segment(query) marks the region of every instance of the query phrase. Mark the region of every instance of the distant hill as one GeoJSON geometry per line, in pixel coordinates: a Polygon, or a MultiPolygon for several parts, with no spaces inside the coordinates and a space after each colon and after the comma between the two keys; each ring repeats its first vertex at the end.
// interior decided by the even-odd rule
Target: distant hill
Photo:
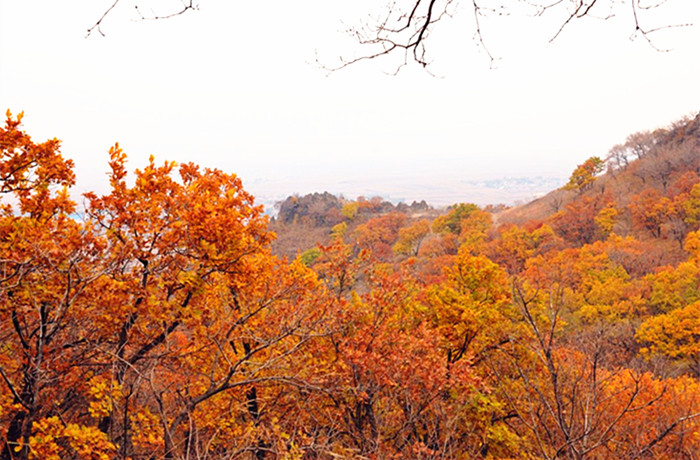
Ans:
{"type": "Polygon", "coordinates": [[[496,216],[497,222],[521,224],[533,220],[546,220],[570,204],[605,194],[623,208],[628,205],[631,197],[649,189],[657,190],[664,196],[671,196],[676,191],[670,186],[686,173],[694,173],[700,175],[700,113],[695,118],[679,120],[667,128],[630,134],[624,144],[613,146],[605,159],[606,167],[605,173],[598,177],[590,188],[581,191],[571,190],[561,187],[526,204],[507,209],[496,216]]]}
{"type": "Polygon", "coordinates": [[[296,195],[290,196],[275,205],[277,211],[270,224],[270,228],[278,235],[272,246],[275,253],[292,258],[298,253],[313,247],[317,244],[324,244],[328,243],[333,227],[340,224],[346,225],[349,231],[373,218],[394,213],[404,214],[407,219],[420,216],[435,216],[439,213],[424,201],[413,201],[410,205],[403,202],[394,204],[380,197],[365,198],[360,196],[354,201],[326,192],[321,193],[313,193],[301,196],[296,195]]]}
{"type": "MultiPolygon", "coordinates": [[[[658,254],[653,266],[680,260],[685,257],[682,246],[685,236],[700,224],[700,115],[693,118],[682,119],[663,129],[630,134],[624,143],[612,147],[607,157],[599,160],[600,173],[593,174],[590,180],[561,186],[526,204],[512,207],[502,206],[486,206],[481,209],[491,213],[494,229],[516,225],[532,229],[547,224],[571,248],[607,238],[612,233],[621,236],[633,236],[639,240],[655,240],[653,247],[658,254]]],[[[327,192],[290,196],[275,205],[276,213],[269,227],[278,234],[272,248],[277,254],[292,257],[318,244],[328,244],[335,225],[345,225],[348,235],[370,220],[396,213],[404,215],[407,224],[415,220],[432,219],[450,212],[450,209],[435,209],[424,201],[394,204],[380,197],[351,200],[327,192]]],[[[462,182],[478,189],[508,190],[519,187],[532,196],[546,184],[557,187],[565,181],[545,178],[512,178],[498,180],[462,182]]],[[[467,194],[454,199],[480,204],[467,194]]]]}
{"type": "Polygon", "coordinates": [[[508,205],[527,202],[565,184],[566,178],[558,176],[511,176],[480,178],[475,178],[473,171],[467,172],[455,167],[451,172],[434,173],[390,174],[383,178],[350,176],[341,178],[292,178],[285,180],[262,178],[255,179],[247,178],[245,184],[247,189],[256,196],[256,202],[263,204],[267,213],[272,216],[276,215],[275,205],[284,201],[291,195],[305,196],[324,190],[337,197],[380,196],[386,201],[396,204],[425,201],[435,208],[445,207],[466,200],[481,206],[502,203],[508,205]]]}

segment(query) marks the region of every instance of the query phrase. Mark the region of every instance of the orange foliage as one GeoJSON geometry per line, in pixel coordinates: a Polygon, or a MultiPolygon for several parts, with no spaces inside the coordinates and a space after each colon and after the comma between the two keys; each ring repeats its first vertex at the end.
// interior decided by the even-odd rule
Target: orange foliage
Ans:
{"type": "MultiPolygon", "coordinates": [[[[700,287],[697,173],[680,176],[670,185],[671,196],[645,190],[629,204],[635,225],[656,236],[669,236],[686,245],[675,263],[666,266],[665,246],[616,234],[626,216],[607,196],[583,196],[545,223],[491,229],[491,216],[474,205],[460,204],[434,221],[410,222],[399,212],[374,218],[352,230],[345,221],[333,229],[330,244],[309,251],[290,263],[271,254],[268,220],[234,173],[151,160],[127,182],[126,156],[117,144],[110,151],[109,193],[87,193],[86,209],[78,214],[67,190],[74,182],[73,164],[61,156],[57,139],[36,145],[20,128],[21,117],[8,117],[0,136],[0,191],[9,197],[0,214],[0,460],[56,459],[333,458],[501,458],[691,458],[700,448],[698,358],[700,287]]],[[[352,218],[383,205],[381,199],[360,200],[331,219],[352,218]]]]}

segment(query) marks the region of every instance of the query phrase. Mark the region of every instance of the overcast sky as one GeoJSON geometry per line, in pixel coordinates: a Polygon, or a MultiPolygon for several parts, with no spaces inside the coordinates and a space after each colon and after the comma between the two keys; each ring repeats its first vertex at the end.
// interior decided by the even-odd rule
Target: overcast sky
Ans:
{"type": "MultiPolygon", "coordinates": [[[[434,76],[413,64],[392,77],[395,61],[366,62],[329,74],[315,64],[316,57],[332,66],[339,55],[350,57],[364,52],[342,30],[382,11],[383,1],[314,0],[249,2],[201,0],[199,10],[165,21],[137,21],[133,0],[122,0],[102,24],[106,38],[95,33],[86,39],[86,31],[113,1],[0,0],[0,110],[25,111],[24,127],[36,140],[57,137],[63,140],[63,153],[77,162],[78,189],[104,191],[108,147],[118,141],[129,157],[131,168],[142,166],[151,153],[159,160],[191,161],[241,175],[247,189],[260,196],[329,190],[353,196],[356,190],[341,189],[356,177],[368,177],[381,194],[383,183],[399,178],[439,182],[449,175],[472,179],[511,176],[565,176],[590,155],[602,156],[631,132],[658,127],[700,110],[700,1],[670,0],[662,9],[642,11],[648,26],[693,22],[691,27],[673,28],[652,34],[658,47],[672,50],[658,53],[641,38],[630,40],[634,27],[629,4],[623,5],[609,21],[591,18],[573,23],[552,43],[548,42],[564,19],[565,10],[551,11],[537,19],[521,13],[483,20],[482,27],[490,52],[499,58],[493,70],[485,53],[473,42],[473,16],[467,1],[459,6],[454,19],[441,23],[428,44],[434,76]]],[[[161,0],[153,9],[179,5],[179,0],[161,0]]]]}

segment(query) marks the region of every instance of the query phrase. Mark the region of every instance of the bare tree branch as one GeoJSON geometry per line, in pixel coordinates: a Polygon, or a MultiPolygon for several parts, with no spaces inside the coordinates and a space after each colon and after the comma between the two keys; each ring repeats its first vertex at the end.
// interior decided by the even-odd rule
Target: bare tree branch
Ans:
{"type": "MultiPolygon", "coordinates": [[[[453,16],[458,6],[458,0],[392,0],[381,15],[372,15],[362,24],[347,28],[346,33],[353,37],[362,50],[370,50],[351,58],[340,56],[336,65],[326,65],[317,58],[315,63],[328,72],[339,70],[362,61],[373,60],[391,55],[397,55],[401,58],[394,75],[412,61],[425,69],[430,66],[429,49],[430,38],[438,23],[453,16]]],[[[492,67],[497,59],[491,51],[484,36],[483,17],[508,15],[519,5],[524,5],[531,10],[531,15],[539,17],[550,11],[567,11],[558,28],[549,41],[554,42],[573,21],[591,17],[606,20],[615,16],[613,9],[620,12],[620,5],[614,0],[504,0],[500,6],[492,6],[480,0],[471,0],[470,8],[473,14],[474,40],[478,48],[484,51],[492,67]],[[609,11],[606,16],[596,16],[596,11],[607,7],[609,11]]],[[[622,9],[634,20],[634,29],[631,39],[640,36],[654,49],[661,52],[670,51],[657,46],[650,34],[666,29],[691,26],[689,23],[669,24],[651,28],[643,25],[643,19],[652,13],[640,14],[665,5],[669,0],[649,0],[648,4],[640,0],[630,0],[631,11],[622,9]]],[[[146,14],[139,0],[134,0],[134,7],[140,20],[158,20],[176,17],[199,8],[195,0],[180,0],[180,6],[165,14],[152,11],[146,14]]],[[[104,36],[101,26],[105,19],[122,0],[114,0],[92,27],[87,30],[87,37],[95,31],[104,36]]]]}
{"type": "MultiPolygon", "coordinates": [[[[138,14],[141,20],[156,20],[169,19],[183,14],[190,10],[198,10],[198,5],[192,0],[183,0],[181,8],[166,14],[157,14],[155,11],[151,10],[151,14],[145,15],[139,7],[138,3],[134,5],[134,8],[138,14]]],[[[102,15],[93,26],[88,29],[85,37],[89,37],[95,30],[104,37],[105,35],[101,28],[102,23],[105,19],[120,2],[122,0],[114,0],[114,2],[102,15]]]]}
{"type": "Polygon", "coordinates": [[[95,29],[101,34],[99,35],[105,36],[101,29],[101,23],[107,16],[116,6],[120,0],[115,0],[113,4],[107,9],[93,26],[88,29],[86,37],[90,36],[95,29]]]}

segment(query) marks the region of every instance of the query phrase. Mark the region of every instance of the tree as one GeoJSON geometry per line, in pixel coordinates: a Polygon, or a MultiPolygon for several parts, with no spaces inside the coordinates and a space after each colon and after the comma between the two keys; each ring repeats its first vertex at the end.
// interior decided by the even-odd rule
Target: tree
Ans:
{"type": "Polygon", "coordinates": [[[430,305],[428,316],[443,339],[442,347],[449,365],[469,356],[479,355],[486,349],[504,338],[508,332],[507,319],[511,305],[509,292],[507,288],[507,277],[503,269],[483,256],[471,256],[467,249],[462,249],[453,266],[446,270],[448,279],[441,285],[436,285],[428,289],[427,299],[430,305]]]}
{"type": "Polygon", "coordinates": [[[512,378],[500,368],[495,368],[510,406],[517,415],[516,422],[531,434],[532,452],[540,458],[597,459],[638,458],[663,452],[660,457],[679,458],[698,447],[697,439],[684,434],[696,430],[700,406],[697,396],[687,393],[687,385],[695,388],[697,380],[665,381],[645,373],[605,366],[600,358],[608,341],[590,337],[586,340],[577,339],[575,349],[562,344],[568,321],[563,290],[555,284],[542,285],[516,280],[514,287],[515,304],[519,307],[526,333],[516,354],[506,348],[517,377],[512,378]]]}
{"type": "Polygon", "coordinates": [[[503,458],[516,450],[517,435],[494,418],[502,415],[502,406],[485,383],[483,372],[476,363],[484,360],[482,354],[495,345],[494,337],[502,338],[505,332],[493,326],[496,319],[501,325],[504,318],[501,311],[509,308],[507,288],[502,284],[504,273],[483,257],[477,258],[465,254],[445,285],[423,291],[410,274],[389,269],[386,265],[369,267],[363,278],[367,280],[360,293],[355,292],[333,305],[331,334],[312,344],[313,361],[322,391],[310,393],[303,403],[304,424],[312,439],[307,454],[321,456],[325,450],[350,457],[403,458],[475,458],[487,452],[494,458],[503,458]],[[459,322],[459,332],[451,328],[454,318],[459,322]]]}
{"type": "MultiPolygon", "coordinates": [[[[126,156],[116,144],[110,151],[109,192],[87,194],[85,211],[78,213],[67,192],[73,180],[72,164],[60,155],[58,140],[35,144],[20,128],[19,118],[9,117],[0,134],[0,179],[6,199],[0,210],[0,460],[215,459],[344,458],[691,458],[699,448],[700,408],[698,374],[700,319],[700,230],[688,232],[684,245],[689,259],[667,268],[645,260],[653,246],[611,233],[606,240],[565,248],[549,226],[536,223],[490,231],[490,216],[472,205],[458,206],[434,223],[443,233],[426,237],[430,224],[423,220],[405,228],[402,214],[386,214],[367,222],[355,235],[341,225],[328,246],[320,246],[290,262],[272,255],[267,219],[236,175],[186,164],[150,162],[127,181],[126,156]],[[397,264],[372,258],[372,246],[397,240],[413,255],[397,264]],[[349,236],[358,236],[358,244],[345,243],[349,236]]],[[[697,190],[697,177],[690,175],[670,186],[682,204],[697,190]]],[[[613,217],[597,211],[586,214],[604,230],[612,228],[613,217]]],[[[377,210],[382,201],[360,201],[377,210]]]]}
{"type": "Polygon", "coordinates": [[[613,171],[626,169],[629,164],[629,155],[630,153],[625,145],[617,144],[610,149],[607,157],[606,158],[606,162],[610,170],[611,168],[613,171]]]}
{"type": "Polygon", "coordinates": [[[405,214],[398,212],[394,212],[380,216],[375,217],[360,225],[355,229],[352,235],[357,245],[362,249],[372,251],[373,254],[382,260],[387,260],[393,255],[392,247],[397,241],[399,237],[399,231],[404,225],[407,218],[405,214]]]}
{"type": "Polygon", "coordinates": [[[117,384],[124,396],[100,420],[99,427],[119,443],[121,459],[153,448],[134,439],[134,426],[139,417],[156,418],[162,443],[157,446],[165,458],[189,457],[188,449],[208,450],[217,434],[217,424],[230,417],[252,419],[251,432],[239,440],[241,444],[225,445],[221,449],[251,448],[257,453],[268,440],[256,430],[264,415],[259,399],[270,382],[280,385],[299,383],[286,365],[290,357],[310,336],[311,316],[323,311],[310,305],[303,296],[314,291],[315,276],[300,262],[287,265],[270,255],[268,246],[272,237],[261,209],[242,188],[239,177],[216,170],[201,170],[190,163],[179,167],[179,182],[173,177],[175,164],[168,162],[156,167],[153,158],[144,170],[137,170],[133,188],[126,185],[125,155],[116,145],[111,151],[111,193],[101,197],[89,193],[88,215],[105,231],[109,241],[108,263],[115,268],[108,274],[115,287],[103,310],[100,362],[109,370],[108,380],[117,384]],[[214,410],[210,405],[244,402],[244,411],[229,411],[212,420],[206,414],[214,410]]]}
{"type": "Polygon", "coordinates": [[[675,309],[666,314],[658,315],[648,319],[641,324],[636,335],[637,339],[646,346],[640,350],[642,355],[649,358],[655,355],[662,355],[687,365],[695,377],[700,377],[700,302],[696,302],[687,306],[675,309]]]}
{"type": "Polygon", "coordinates": [[[666,197],[657,190],[652,188],[644,189],[640,194],[632,196],[629,208],[632,216],[632,220],[635,227],[647,231],[656,238],[661,238],[663,225],[671,219],[671,214],[674,210],[670,199],[666,197]]]}
{"type": "Polygon", "coordinates": [[[603,238],[607,238],[612,232],[619,212],[614,204],[610,203],[599,211],[594,220],[597,226],[599,231],[603,238]]]}
{"type": "Polygon", "coordinates": [[[358,202],[351,201],[344,204],[341,210],[342,214],[349,220],[353,220],[356,216],[358,212],[359,206],[358,202]]]}
{"type": "Polygon", "coordinates": [[[288,386],[305,387],[303,368],[294,359],[322,328],[324,292],[315,275],[299,261],[290,263],[270,255],[267,219],[235,175],[184,164],[177,169],[171,161],[156,167],[153,158],[143,170],[136,170],[134,186],[126,184],[126,157],[117,144],[110,151],[110,193],[104,196],[87,193],[88,206],[82,218],[75,217],[75,205],[68,197],[66,187],[72,183],[72,164],[61,157],[56,140],[37,145],[19,129],[19,121],[10,118],[0,133],[0,171],[4,171],[5,190],[15,195],[17,205],[4,204],[0,218],[0,336],[1,340],[0,367],[0,456],[2,460],[104,458],[195,458],[194,452],[222,459],[247,450],[262,458],[269,452],[286,453],[289,449],[275,421],[275,404],[288,386]],[[237,434],[221,429],[230,426],[237,434]]]}
{"type": "MultiPolygon", "coordinates": [[[[173,9],[161,15],[154,14],[147,17],[139,10],[139,4],[134,5],[138,15],[143,19],[167,19],[184,14],[189,11],[198,9],[198,5],[192,0],[185,1],[173,9]]],[[[89,36],[96,30],[100,35],[105,36],[105,35],[101,29],[102,23],[113,9],[118,6],[121,0],[115,0],[104,12],[94,25],[87,30],[87,36],[89,36]]]]}
{"type": "MultiPolygon", "coordinates": [[[[39,144],[34,143],[20,128],[22,113],[13,120],[8,110],[5,127],[0,129],[0,173],[2,192],[15,195],[15,206],[3,203],[0,218],[0,271],[0,341],[2,345],[0,356],[0,395],[1,429],[0,459],[28,459],[34,423],[50,423],[46,417],[58,416],[71,427],[72,440],[86,433],[75,400],[88,371],[89,343],[99,323],[94,304],[89,299],[101,290],[97,283],[104,269],[100,260],[105,243],[92,225],[70,218],[76,206],[68,197],[67,190],[74,180],[71,161],[63,158],[59,150],[60,142],[55,139],[39,144]]],[[[104,443],[100,452],[112,451],[105,438],[99,437],[104,443]]]]}
{"type": "Polygon", "coordinates": [[[314,260],[312,266],[328,290],[332,292],[337,300],[343,299],[354,289],[363,270],[367,266],[370,255],[367,250],[362,250],[345,243],[341,235],[333,239],[330,245],[324,246],[320,245],[318,246],[320,253],[314,260]]]}
{"type": "Polygon", "coordinates": [[[375,456],[383,458],[412,450],[414,446],[426,445],[432,449],[440,446],[443,434],[437,419],[442,414],[434,407],[440,404],[440,393],[445,385],[445,366],[438,351],[437,337],[421,320],[415,307],[415,289],[399,275],[371,269],[365,276],[369,281],[366,295],[353,294],[348,303],[338,302],[332,334],[317,344],[315,361],[323,378],[323,392],[315,397],[321,399],[308,409],[311,421],[307,424],[310,432],[327,433],[330,439],[316,444],[336,446],[334,450],[339,450],[342,446],[360,456],[375,456]]]}
{"type": "Polygon", "coordinates": [[[414,222],[408,226],[399,229],[398,240],[392,249],[397,253],[412,256],[417,256],[423,240],[430,232],[430,222],[425,219],[414,222]]]}
{"type": "Polygon", "coordinates": [[[595,156],[588,159],[574,170],[568,182],[565,186],[566,189],[579,191],[579,193],[589,189],[594,181],[596,176],[602,172],[604,167],[604,162],[599,157],[595,156]]]}
{"type": "Polygon", "coordinates": [[[623,147],[627,149],[630,153],[640,159],[647,155],[658,142],[659,138],[665,133],[662,131],[653,132],[647,131],[643,131],[635,133],[628,136],[623,147]]]}
{"type": "MultiPolygon", "coordinates": [[[[55,138],[39,144],[34,143],[29,135],[19,129],[24,113],[20,113],[13,119],[9,109],[6,113],[5,127],[0,129],[0,193],[16,195],[22,210],[26,213],[39,212],[42,207],[46,207],[46,200],[60,199],[51,197],[51,187],[71,187],[75,181],[72,160],[64,159],[60,153],[60,142],[55,138]]],[[[9,212],[9,208],[5,207],[4,211],[9,212]]],[[[64,206],[71,206],[66,202],[64,206]]]]}
{"type": "Polygon", "coordinates": [[[596,219],[602,209],[608,205],[608,200],[607,196],[596,195],[592,196],[584,196],[577,200],[567,204],[565,208],[553,215],[550,219],[552,226],[558,235],[564,239],[576,245],[580,245],[591,243],[601,235],[600,229],[596,219]]]}
{"type": "Polygon", "coordinates": [[[451,233],[459,235],[462,230],[462,221],[468,218],[473,213],[479,210],[478,206],[472,203],[459,203],[449,207],[448,213],[441,216],[435,219],[432,225],[432,231],[435,233],[451,233]]]}
{"type": "Polygon", "coordinates": [[[690,261],[680,263],[677,267],[666,266],[658,269],[656,273],[648,275],[643,279],[648,283],[649,290],[648,299],[648,306],[654,314],[670,311],[700,300],[700,268],[695,261],[690,261]]]}
{"type": "MultiPolygon", "coordinates": [[[[348,33],[357,40],[360,46],[367,50],[352,58],[340,58],[339,62],[331,66],[331,70],[342,68],[360,61],[396,55],[400,58],[398,69],[410,62],[414,62],[423,67],[428,67],[430,63],[429,45],[431,34],[445,21],[458,12],[458,2],[454,0],[401,0],[387,5],[383,13],[371,14],[371,20],[363,24],[349,28],[348,33]]],[[[551,41],[555,40],[571,23],[590,17],[609,18],[619,13],[631,18],[631,33],[645,39],[652,47],[656,48],[652,39],[654,33],[669,27],[677,27],[684,24],[649,25],[655,9],[663,4],[646,5],[640,0],[633,0],[623,8],[613,0],[595,1],[568,0],[561,2],[528,2],[524,4],[515,0],[495,7],[484,0],[470,0],[468,9],[473,15],[474,40],[492,62],[496,59],[490,51],[483,33],[482,21],[517,12],[532,16],[540,16],[547,13],[562,17],[553,31],[551,41]]],[[[172,2],[172,7],[161,13],[143,13],[140,1],[135,0],[135,9],[138,19],[167,19],[198,9],[199,5],[192,0],[181,2],[172,2]]],[[[101,26],[110,12],[122,2],[115,0],[87,32],[88,36],[94,32],[104,35],[101,26]]]]}
{"type": "Polygon", "coordinates": [[[473,254],[479,253],[484,247],[488,232],[492,227],[492,218],[491,214],[480,209],[472,212],[464,219],[460,223],[461,230],[459,235],[462,246],[469,247],[473,254]]]}
{"type": "Polygon", "coordinates": [[[553,250],[562,246],[562,240],[556,236],[550,225],[542,225],[529,232],[524,228],[513,225],[499,227],[498,237],[491,241],[484,250],[485,254],[492,260],[508,271],[512,276],[520,273],[524,268],[527,260],[539,254],[553,250]]]}

